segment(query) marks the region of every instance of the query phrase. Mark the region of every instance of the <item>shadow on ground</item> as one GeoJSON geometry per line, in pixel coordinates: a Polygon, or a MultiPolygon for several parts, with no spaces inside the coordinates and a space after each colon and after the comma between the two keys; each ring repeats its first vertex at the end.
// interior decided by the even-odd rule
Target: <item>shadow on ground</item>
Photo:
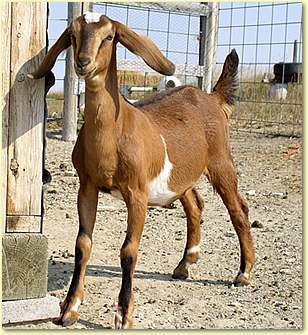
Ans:
{"type": "MultiPolygon", "coordinates": [[[[67,287],[69,283],[72,276],[74,267],[74,263],[69,262],[49,260],[48,269],[48,292],[53,291],[61,289],[67,287]]],[[[122,278],[122,273],[120,267],[110,266],[88,265],[86,273],[86,276],[103,277],[111,278],[114,277],[118,278],[122,278]]],[[[180,280],[177,279],[172,279],[171,274],[167,274],[158,272],[150,272],[136,269],[135,274],[135,278],[140,279],[146,279],[170,282],[175,282],[180,280]]],[[[196,280],[187,278],[185,281],[187,283],[191,283],[202,284],[206,286],[214,285],[221,286],[225,286],[230,287],[233,283],[232,281],[216,279],[214,280],[204,279],[206,280],[196,280]]]]}

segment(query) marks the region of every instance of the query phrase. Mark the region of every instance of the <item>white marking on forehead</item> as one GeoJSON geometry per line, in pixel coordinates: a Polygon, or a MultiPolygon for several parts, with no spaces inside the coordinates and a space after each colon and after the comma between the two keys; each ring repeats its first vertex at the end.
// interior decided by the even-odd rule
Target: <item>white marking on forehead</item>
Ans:
{"type": "Polygon", "coordinates": [[[186,254],[188,255],[198,252],[200,252],[200,245],[197,245],[193,246],[187,250],[186,254]]]}
{"type": "Polygon", "coordinates": [[[160,135],[164,146],[165,152],[165,160],[163,168],[158,176],[151,180],[149,184],[149,202],[150,204],[163,206],[167,204],[176,196],[175,192],[169,190],[168,186],[168,182],[173,166],[169,159],[165,139],[160,135]]]}
{"type": "Polygon", "coordinates": [[[92,23],[96,23],[100,21],[100,18],[102,14],[101,13],[91,12],[87,12],[84,14],[84,18],[87,24],[92,23]]]}

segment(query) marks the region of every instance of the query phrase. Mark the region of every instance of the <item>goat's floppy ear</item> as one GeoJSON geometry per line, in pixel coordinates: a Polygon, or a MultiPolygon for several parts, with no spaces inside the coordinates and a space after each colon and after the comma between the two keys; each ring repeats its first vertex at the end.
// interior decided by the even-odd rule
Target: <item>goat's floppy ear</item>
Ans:
{"type": "Polygon", "coordinates": [[[58,56],[63,50],[67,48],[71,45],[71,41],[70,37],[69,28],[67,28],[62,34],[56,42],[50,49],[45,56],[43,60],[38,69],[34,72],[30,74],[27,74],[28,77],[32,79],[39,79],[45,76],[52,68],[53,67],[58,56]]]}
{"type": "Polygon", "coordinates": [[[112,21],[116,31],[116,37],[118,41],[130,51],[135,54],[141,57],[145,62],[145,63],[158,72],[165,75],[172,75],[175,70],[175,65],[171,62],[163,55],[155,44],[148,38],[144,36],[138,34],[124,25],[116,21],[112,21]]]}

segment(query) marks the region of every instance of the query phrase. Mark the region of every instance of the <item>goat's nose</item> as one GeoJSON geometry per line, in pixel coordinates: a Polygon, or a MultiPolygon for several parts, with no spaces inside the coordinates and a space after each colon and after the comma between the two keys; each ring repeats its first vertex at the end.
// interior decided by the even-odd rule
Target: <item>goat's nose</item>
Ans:
{"type": "Polygon", "coordinates": [[[81,69],[90,63],[91,60],[88,58],[84,58],[78,57],[76,63],[77,67],[81,69]]]}

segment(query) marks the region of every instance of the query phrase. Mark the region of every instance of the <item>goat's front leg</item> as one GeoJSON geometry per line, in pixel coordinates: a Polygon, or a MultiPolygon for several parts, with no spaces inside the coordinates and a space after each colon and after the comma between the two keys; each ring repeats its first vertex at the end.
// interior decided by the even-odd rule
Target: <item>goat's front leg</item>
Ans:
{"type": "Polygon", "coordinates": [[[128,211],[128,223],[126,237],[122,246],[120,254],[122,273],[122,282],[121,289],[119,294],[117,312],[115,316],[115,328],[120,329],[131,328],[133,323],[132,319],[133,315],[134,302],[133,291],[133,283],[134,271],[136,264],[139,245],[146,217],[147,203],[148,199],[146,193],[139,191],[130,191],[126,199],[125,199],[128,211]]]}
{"type": "Polygon", "coordinates": [[[58,323],[64,326],[68,326],[76,322],[78,318],[78,308],[84,297],[84,280],[86,268],[88,262],[91,254],[92,244],[92,234],[95,222],[98,198],[98,189],[91,183],[89,182],[83,185],[81,183],[78,195],[79,230],[77,237],[75,249],[75,265],[74,272],[68,293],[65,299],[61,304],[61,312],[58,323]]]}

